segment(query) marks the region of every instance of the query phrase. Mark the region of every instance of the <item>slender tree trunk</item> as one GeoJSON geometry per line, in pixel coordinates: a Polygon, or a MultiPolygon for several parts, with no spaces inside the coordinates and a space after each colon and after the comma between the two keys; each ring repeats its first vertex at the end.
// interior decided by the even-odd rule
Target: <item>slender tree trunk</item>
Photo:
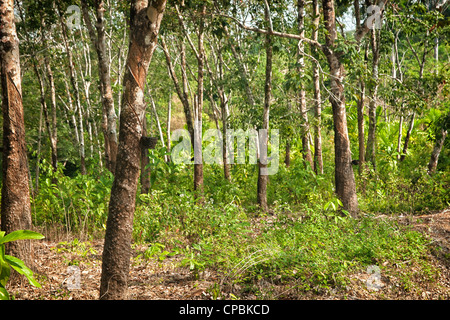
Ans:
{"type": "MultiPolygon", "coordinates": [[[[260,135],[259,140],[260,149],[263,145],[267,151],[268,143],[269,117],[272,94],[272,64],[273,58],[272,35],[267,34],[265,38],[266,60],[264,100],[263,122],[262,129],[267,131],[267,135],[260,135]]],[[[269,176],[263,171],[267,170],[267,153],[261,152],[260,155],[258,164],[259,168],[258,174],[257,195],[257,201],[260,207],[263,212],[268,212],[267,191],[267,187],[269,176]]],[[[272,30],[272,26],[268,2],[266,0],[265,15],[265,21],[269,24],[268,29],[272,30]]]]}
{"type": "MultiPolygon", "coordinates": [[[[313,63],[313,68],[314,97],[315,122],[314,129],[314,144],[315,148],[314,157],[314,170],[316,174],[323,174],[323,158],[322,153],[321,118],[322,104],[321,97],[320,82],[320,78],[319,67],[317,63],[313,63]]],[[[312,40],[318,41],[318,32],[319,28],[320,16],[319,5],[318,0],[313,0],[313,25],[312,40]]],[[[318,51],[315,46],[311,45],[312,54],[317,60],[319,57],[318,51]]]]}
{"type": "Polygon", "coordinates": [[[222,154],[223,162],[224,177],[227,181],[231,182],[231,179],[230,166],[228,162],[229,155],[228,154],[229,150],[228,149],[227,139],[228,121],[229,113],[228,104],[228,100],[224,92],[222,92],[223,96],[223,99],[221,99],[222,119],[222,128],[223,146],[223,150],[222,154]]]}
{"type": "Polygon", "coordinates": [[[199,23],[197,56],[198,66],[198,81],[197,102],[195,105],[195,109],[194,116],[196,127],[195,145],[194,150],[196,150],[195,159],[200,154],[200,159],[196,159],[201,161],[195,161],[194,166],[194,190],[198,192],[198,197],[203,198],[204,187],[203,184],[203,165],[201,157],[202,147],[202,120],[203,108],[204,74],[204,16],[206,13],[206,5],[204,5],[202,9],[202,15],[199,23]]]}
{"type": "MultiPolygon", "coordinates": [[[[228,125],[229,109],[228,105],[229,101],[225,91],[224,84],[224,72],[223,68],[224,64],[222,54],[222,47],[220,41],[218,45],[217,53],[215,53],[213,45],[211,45],[212,48],[211,53],[216,56],[216,74],[213,73],[211,66],[210,67],[206,54],[205,57],[205,65],[210,75],[211,88],[214,86],[219,97],[222,120],[222,157],[224,176],[225,180],[231,181],[230,166],[228,163],[229,154],[227,136],[228,125]]],[[[216,105],[212,93],[211,94],[211,98],[213,113],[215,120],[217,129],[220,130],[216,108],[216,105]]]]}
{"type": "Polygon", "coordinates": [[[359,163],[359,173],[361,174],[363,169],[365,166],[365,130],[364,126],[365,122],[364,118],[365,100],[365,82],[360,80],[360,87],[361,93],[357,103],[357,113],[358,129],[359,163]]]}
{"type": "Polygon", "coordinates": [[[435,146],[434,146],[428,166],[428,173],[432,173],[435,172],[436,168],[437,168],[438,160],[446,138],[448,133],[448,129],[442,129],[440,133],[440,135],[436,140],[435,146]]]}
{"type": "Polygon", "coordinates": [[[80,134],[78,128],[78,123],[76,117],[76,109],[74,109],[74,108],[70,92],[69,85],[66,79],[64,77],[63,80],[65,85],[65,89],[67,96],[67,100],[68,104],[66,104],[65,100],[60,97],[59,98],[60,100],[63,104],[66,109],[67,112],[70,116],[70,120],[71,120],[74,131],[75,142],[76,142],[78,146],[80,143],[80,134]]]}
{"type": "Polygon", "coordinates": [[[70,73],[69,74],[72,86],[72,88],[74,91],[75,102],[78,113],[79,121],[79,128],[80,132],[79,137],[80,168],[81,175],[86,175],[85,150],[84,130],[83,117],[83,113],[80,99],[80,95],[77,81],[77,77],[75,67],[73,61],[73,55],[68,43],[66,26],[63,21],[61,12],[59,7],[58,10],[60,17],[60,23],[62,31],[64,45],[67,54],[70,73]]]}
{"type": "Polygon", "coordinates": [[[286,141],[285,152],[285,160],[284,162],[287,168],[291,167],[290,166],[290,158],[291,146],[290,141],[286,141]]]}
{"type": "Polygon", "coordinates": [[[376,112],[376,108],[378,85],[378,68],[380,56],[379,53],[379,34],[375,28],[371,32],[372,60],[372,77],[373,83],[370,87],[369,117],[369,121],[368,136],[366,154],[366,160],[370,161],[376,170],[376,129],[377,125],[376,112]]]}
{"type": "Polygon", "coordinates": [[[190,105],[187,93],[187,78],[184,76],[185,72],[186,64],[184,48],[185,48],[183,43],[180,51],[181,57],[182,79],[183,88],[181,88],[180,84],[173,65],[169,50],[166,43],[164,35],[161,38],[161,46],[165,55],[168,70],[174,84],[175,89],[179,98],[182,103],[186,121],[187,127],[191,137],[191,143],[194,144],[194,128],[192,114],[190,105]]]}
{"type": "Polygon", "coordinates": [[[140,143],[143,131],[142,125],[145,114],[144,90],[149,65],[156,47],[158,33],[166,4],[166,0],[154,0],[150,2],[143,0],[133,0],[130,7],[130,39],[126,72],[125,70],[123,103],[120,116],[120,122],[119,143],[115,173],[115,177],[112,188],[106,230],[102,262],[102,269],[100,291],[100,299],[126,299],[131,251],[131,243],[133,220],[138,179],[139,179],[141,148],[140,143]]]}
{"type": "Polygon", "coordinates": [[[336,192],[344,207],[353,217],[357,217],[358,208],[358,204],[354,174],[351,162],[352,162],[351,152],[348,131],[343,82],[344,78],[344,69],[335,50],[335,42],[337,37],[336,30],[335,12],[333,0],[323,0],[323,11],[325,28],[327,32],[326,37],[326,44],[323,48],[324,53],[327,58],[330,69],[330,85],[331,89],[330,102],[332,106],[333,114],[335,141],[335,178],[336,192]]]}
{"type": "Polygon", "coordinates": [[[405,159],[407,150],[409,146],[410,139],[414,125],[415,117],[415,112],[413,112],[411,116],[411,118],[407,132],[405,139],[403,149],[400,158],[401,163],[405,159]]]}
{"type": "MultiPolygon", "coordinates": [[[[301,114],[302,122],[302,129],[301,133],[302,143],[302,150],[303,158],[305,162],[310,164],[311,168],[315,167],[314,166],[309,142],[309,123],[306,104],[306,92],[304,89],[303,76],[305,71],[304,56],[303,58],[304,50],[304,44],[301,39],[298,44],[298,51],[297,53],[298,57],[297,66],[298,64],[297,70],[300,76],[300,85],[301,87],[299,91],[298,96],[299,109],[301,114]]],[[[304,38],[305,32],[305,11],[304,13],[305,1],[303,0],[298,0],[297,4],[297,8],[298,18],[297,16],[299,35],[304,38]]]]}
{"type": "Polygon", "coordinates": [[[105,9],[104,0],[95,0],[96,19],[97,17],[96,24],[95,24],[97,32],[96,33],[90,19],[86,0],[81,1],[84,20],[87,26],[92,43],[95,47],[97,52],[100,80],[100,87],[102,102],[102,130],[104,135],[105,145],[105,156],[107,169],[114,173],[115,171],[115,166],[117,155],[117,150],[118,146],[117,141],[117,127],[116,122],[117,116],[115,112],[113,95],[111,87],[109,56],[106,46],[106,38],[104,14],[105,9]]]}
{"type": "MultiPolygon", "coordinates": [[[[150,87],[148,90],[150,101],[153,113],[155,117],[156,122],[158,131],[160,137],[161,143],[163,147],[166,147],[162,129],[161,124],[159,118],[154,100],[151,94],[150,87]]],[[[167,163],[167,156],[165,156],[165,160],[167,163]]]]}
{"type": "Polygon", "coordinates": [[[39,187],[40,169],[41,149],[42,137],[43,115],[43,105],[41,104],[39,120],[38,139],[37,153],[36,157],[35,176],[35,195],[37,195],[39,191],[39,187]]]}
{"type": "Polygon", "coordinates": [[[39,83],[40,91],[40,100],[43,113],[46,127],[50,142],[51,150],[51,163],[53,168],[53,172],[57,170],[57,162],[56,147],[53,143],[52,138],[53,137],[52,132],[52,127],[50,123],[50,121],[47,104],[46,105],[45,89],[45,85],[44,80],[39,72],[38,68],[37,67],[35,63],[34,68],[35,74],[37,79],[39,83]]]}
{"type": "Polygon", "coordinates": [[[397,145],[397,160],[400,160],[401,144],[402,140],[403,126],[403,115],[401,115],[399,121],[399,129],[397,145]]]}
{"type": "MultiPolygon", "coordinates": [[[[362,78],[359,82],[360,94],[359,98],[357,102],[357,111],[358,133],[358,147],[359,159],[359,163],[358,170],[360,175],[365,167],[365,122],[364,117],[366,87],[365,82],[362,78]]],[[[354,0],[354,6],[356,22],[357,30],[361,28],[360,9],[359,0],[354,0]]],[[[365,48],[364,58],[367,63],[368,57],[368,45],[366,45],[365,48]]],[[[362,50],[361,49],[360,41],[358,41],[358,51],[362,50]]],[[[365,189],[365,182],[363,182],[363,189],[365,189]]]]}
{"type": "Polygon", "coordinates": [[[439,37],[435,37],[434,55],[435,63],[435,72],[437,76],[439,73],[439,37]]]}
{"type": "MultiPolygon", "coordinates": [[[[168,106],[167,125],[166,124],[167,132],[167,153],[170,153],[171,151],[171,120],[172,102],[172,92],[170,92],[169,95],[168,106]]],[[[170,154],[167,158],[168,162],[171,161],[170,154]]]]}
{"type": "MultiPolygon", "coordinates": [[[[149,155],[149,149],[145,148],[141,148],[141,174],[140,178],[141,184],[141,194],[148,194],[150,190],[151,184],[151,171],[149,167],[150,162],[149,155]]],[[[143,128],[142,132],[143,136],[147,136],[147,121],[145,116],[144,115],[143,122],[143,128]]]]}
{"type": "MultiPolygon", "coordinates": [[[[8,234],[15,230],[32,229],[30,206],[28,163],[25,138],[24,113],[22,95],[19,44],[14,18],[14,0],[2,0],[0,4],[0,58],[2,97],[3,127],[3,142],[1,206],[1,230],[8,234]]],[[[6,254],[22,259],[28,267],[34,268],[33,251],[31,241],[24,240],[6,243],[6,254]]],[[[11,276],[11,281],[18,281],[18,274],[14,272],[11,276]]]]}
{"type": "Polygon", "coordinates": [[[57,112],[56,95],[56,91],[53,73],[48,57],[45,57],[44,60],[47,75],[48,83],[50,90],[51,114],[51,124],[50,137],[52,156],[52,165],[55,171],[57,168],[57,141],[58,143],[57,134],[57,112]]]}

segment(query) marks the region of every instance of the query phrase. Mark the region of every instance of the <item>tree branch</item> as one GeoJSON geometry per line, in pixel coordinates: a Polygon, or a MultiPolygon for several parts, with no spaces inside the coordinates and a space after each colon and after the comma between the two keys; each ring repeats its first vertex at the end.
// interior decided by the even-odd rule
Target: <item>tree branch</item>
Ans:
{"type": "Polygon", "coordinates": [[[267,35],[271,35],[284,38],[299,40],[301,40],[309,44],[317,47],[323,50],[324,46],[318,42],[308,38],[303,37],[299,35],[287,33],[280,32],[272,30],[267,30],[249,26],[246,25],[237,19],[231,16],[224,14],[220,13],[218,15],[232,20],[242,29],[262,34],[267,35]]]}

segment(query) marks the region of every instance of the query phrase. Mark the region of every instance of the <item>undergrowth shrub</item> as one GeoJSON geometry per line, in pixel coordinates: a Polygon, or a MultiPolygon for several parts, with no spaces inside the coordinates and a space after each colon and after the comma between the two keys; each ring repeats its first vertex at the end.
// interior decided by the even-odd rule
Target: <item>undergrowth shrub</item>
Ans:
{"type": "Polygon", "coordinates": [[[86,234],[92,234],[96,231],[105,229],[109,201],[112,183],[112,175],[107,172],[105,172],[98,176],[92,175],[83,175],[79,174],[72,178],[64,175],[61,167],[54,173],[51,166],[44,160],[41,165],[41,176],[39,182],[39,192],[31,199],[32,203],[32,212],[36,225],[49,225],[60,224],[64,226],[68,232],[82,232],[86,234]]]}

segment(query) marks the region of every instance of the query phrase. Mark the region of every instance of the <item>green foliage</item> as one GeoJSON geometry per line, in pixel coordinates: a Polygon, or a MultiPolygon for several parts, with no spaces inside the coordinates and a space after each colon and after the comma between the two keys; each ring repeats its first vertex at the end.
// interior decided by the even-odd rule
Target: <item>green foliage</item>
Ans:
{"type": "Polygon", "coordinates": [[[63,175],[61,165],[55,173],[50,165],[44,160],[41,166],[41,176],[39,186],[39,192],[32,200],[32,206],[37,224],[59,224],[64,226],[68,231],[83,232],[88,233],[95,230],[105,230],[108,206],[112,183],[112,175],[107,172],[101,174],[97,177],[93,175],[84,175],[78,174],[73,178],[63,175]]]}
{"type": "Polygon", "coordinates": [[[28,280],[30,284],[37,287],[41,287],[39,283],[34,279],[32,270],[27,267],[22,260],[12,256],[5,254],[5,243],[19,240],[42,239],[45,237],[42,234],[35,232],[27,230],[17,230],[19,231],[14,231],[5,236],[5,232],[0,230],[0,300],[9,300],[10,296],[6,289],[6,285],[10,277],[11,267],[20,274],[25,276],[28,280]]]}

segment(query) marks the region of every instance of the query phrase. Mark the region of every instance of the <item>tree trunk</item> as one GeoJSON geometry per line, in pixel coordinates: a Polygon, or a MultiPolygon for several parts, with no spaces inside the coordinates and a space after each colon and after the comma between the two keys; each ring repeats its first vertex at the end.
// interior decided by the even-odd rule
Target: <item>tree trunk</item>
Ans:
{"type": "Polygon", "coordinates": [[[76,144],[79,145],[80,143],[80,138],[79,136],[80,134],[78,130],[78,124],[77,122],[74,108],[70,92],[69,85],[65,77],[63,77],[63,81],[65,85],[65,89],[67,96],[67,103],[68,101],[67,105],[64,98],[63,100],[59,95],[59,98],[62,103],[66,109],[67,112],[70,117],[74,131],[74,135],[76,144]]]}
{"type": "MultiPolygon", "coordinates": [[[[365,131],[364,127],[365,123],[364,117],[366,86],[364,79],[360,79],[359,84],[360,90],[360,94],[359,98],[357,102],[357,111],[358,133],[358,148],[359,164],[358,169],[360,175],[363,171],[363,168],[365,168],[365,131]]],[[[357,30],[361,28],[360,5],[358,0],[354,0],[354,5],[356,28],[357,30]]],[[[365,47],[364,58],[367,64],[368,56],[368,43],[365,47]]],[[[358,48],[358,52],[360,52],[361,48],[360,42],[358,39],[357,44],[358,48]]],[[[365,187],[365,182],[363,181],[362,185],[364,191],[365,187]]]]}
{"type": "Polygon", "coordinates": [[[41,104],[39,120],[38,137],[37,153],[36,157],[35,176],[35,182],[34,195],[37,195],[39,191],[39,187],[40,169],[41,149],[42,137],[43,115],[43,105],[41,104]]]}
{"type": "MultiPolygon", "coordinates": [[[[265,38],[266,60],[264,100],[263,122],[262,129],[266,130],[266,134],[260,135],[259,138],[259,146],[264,148],[267,151],[268,147],[269,114],[270,110],[272,90],[272,65],[273,57],[272,36],[268,33],[265,38]]],[[[259,169],[258,173],[257,196],[257,202],[263,212],[268,212],[267,192],[268,176],[265,171],[267,170],[267,152],[263,152],[260,152],[259,162],[258,163],[259,169]]],[[[272,26],[268,2],[266,0],[265,15],[265,21],[269,24],[268,29],[272,30],[272,26]]]]}
{"type": "Polygon", "coordinates": [[[433,149],[430,160],[428,166],[428,173],[432,173],[435,172],[438,162],[439,156],[443,147],[448,131],[447,129],[442,129],[440,133],[440,136],[436,139],[436,143],[433,149]]]}
{"type": "MultiPolygon", "coordinates": [[[[141,148],[141,174],[140,178],[141,184],[141,194],[148,194],[150,190],[151,184],[151,172],[149,166],[150,162],[149,155],[149,149],[147,148],[141,148]]],[[[145,116],[144,116],[142,125],[143,125],[142,135],[147,137],[147,121],[145,116]]]]}
{"type": "MultiPolygon", "coordinates": [[[[229,156],[228,152],[229,152],[227,137],[229,110],[228,104],[229,100],[226,94],[224,86],[224,69],[223,71],[224,64],[222,54],[222,46],[219,41],[217,52],[215,52],[212,43],[211,46],[211,53],[216,56],[216,75],[213,72],[211,67],[205,54],[205,65],[210,76],[211,87],[214,87],[219,97],[222,120],[222,157],[224,177],[227,181],[231,181],[230,166],[228,163],[229,156]]],[[[217,108],[212,94],[211,92],[210,97],[212,105],[213,113],[216,124],[217,130],[220,130],[216,108],[217,108]]]]}
{"type": "Polygon", "coordinates": [[[357,103],[357,111],[358,131],[358,135],[359,157],[359,173],[361,174],[363,169],[365,165],[365,131],[364,126],[365,122],[364,118],[365,100],[365,82],[360,80],[360,86],[361,94],[357,103]]]}
{"type": "Polygon", "coordinates": [[[72,86],[72,88],[74,91],[75,102],[78,114],[79,128],[80,131],[79,138],[80,168],[81,175],[86,175],[85,150],[84,130],[83,119],[83,113],[82,109],[80,96],[76,72],[73,60],[73,55],[68,43],[66,26],[62,18],[62,13],[60,12],[60,8],[58,8],[58,12],[60,16],[60,23],[62,31],[63,39],[64,44],[68,59],[69,69],[70,73],[69,74],[72,86]]]}
{"type": "Polygon", "coordinates": [[[410,139],[414,125],[415,117],[415,112],[413,112],[411,118],[407,133],[406,135],[404,144],[401,156],[400,157],[400,162],[404,161],[405,157],[406,157],[406,153],[409,146],[410,139]]]}
{"type": "Polygon", "coordinates": [[[117,129],[116,120],[117,116],[115,112],[113,95],[111,85],[109,62],[106,45],[106,39],[104,13],[104,0],[95,0],[96,19],[97,17],[96,24],[95,24],[97,32],[96,33],[90,19],[86,0],[81,1],[84,20],[88,29],[92,44],[94,45],[97,53],[100,83],[100,88],[102,103],[102,130],[104,135],[106,167],[114,174],[117,155],[117,150],[118,146],[117,141],[117,129]]]}
{"type": "Polygon", "coordinates": [[[39,84],[40,90],[40,100],[43,113],[45,122],[45,126],[49,137],[51,149],[51,162],[53,171],[57,171],[57,155],[56,146],[53,142],[52,125],[51,127],[50,121],[47,104],[46,105],[45,89],[45,85],[44,80],[39,72],[36,64],[34,64],[34,68],[35,74],[39,84]]]}
{"type": "Polygon", "coordinates": [[[377,125],[376,110],[377,95],[378,87],[378,68],[380,56],[379,53],[379,34],[375,28],[371,32],[372,60],[372,78],[373,82],[370,88],[369,116],[369,121],[368,136],[366,154],[366,160],[370,161],[376,170],[376,129],[377,125]]]}
{"type": "MultiPolygon", "coordinates": [[[[171,120],[172,102],[172,92],[170,92],[169,95],[168,106],[167,125],[166,124],[167,132],[167,153],[170,153],[171,151],[171,120]]],[[[170,156],[169,154],[167,157],[168,162],[170,162],[171,161],[170,156]]]]}
{"type": "Polygon", "coordinates": [[[285,160],[284,162],[287,168],[291,167],[290,166],[290,158],[291,146],[290,141],[286,141],[285,152],[285,160]]]}
{"type": "Polygon", "coordinates": [[[45,57],[44,59],[49,87],[50,87],[51,114],[51,130],[49,130],[50,140],[51,144],[52,160],[52,165],[55,171],[57,167],[57,121],[57,117],[56,93],[54,78],[50,63],[48,57],[45,57]]]}
{"type": "MultiPolygon", "coordinates": [[[[165,148],[166,147],[162,129],[161,125],[154,100],[151,94],[151,91],[149,86],[148,91],[151,105],[154,116],[156,121],[157,127],[161,142],[163,148],[164,147],[165,148]]],[[[168,161],[167,156],[164,157],[166,162],[168,161]]]]}
{"type": "Polygon", "coordinates": [[[444,145],[444,143],[448,133],[448,119],[450,119],[450,112],[449,112],[444,120],[443,127],[440,131],[438,136],[436,136],[436,141],[431,156],[428,166],[428,173],[430,174],[436,171],[437,166],[439,157],[441,152],[444,145]]]}
{"type": "Polygon", "coordinates": [[[179,98],[182,103],[186,121],[187,127],[190,134],[192,146],[194,143],[194,128],[192,114],[190,105],[187,93],[187,78],[184,76],[185,72],[186,64],[184,48],[184,44],[181,45],[181,64],[182,74],[183,88],[181,88],[178,78],[176,75],[168,47],[167,46],[164,35],[161,38],[161,46],[165,55],[168,70],[174,84],[175,89],[179,98]]]}
{"type": "Polygon", "coordinates": [[[401,115],[399,121],[399,129],[397,145],[397,160],[400,160],[401,145],[403,129],[403,115],[401,115]]]}
{"type": "MultiPolygon", "coordinates": [[[[316,174],[323,174],[323,165],[322,148],[321,125],[321,113],[322,109],[321,104],[320,76],[318,63],[314,63],[313,66],[314,99],[315,120],[314,131],[314,144],[315,148],[314,157],[314,170],[316,174]]],[[[318,41],[318,32],[319,28],[320,16],[319,5],[318,0],[313,0],[313,25],[312,40],[318,41]]],[[[318,61],[319,57],[318,51],[315,46],[311,45],[312,54],[318,61]]]]}
{"type": "Polygon", "coordinates": [[[353,217],[357,217],[358,207],[358,202],[356,192],[356,188],[353,170],[351,162],[352,162],[350,143],[348,133],[344,91],[343,83],[344,77],[344,69],[339,59],[339,57],[335,52],[335,42],[337,37],[336,30],[335,12],[333,0],[323,0],[323,6],[324,22],[327,33],[326,36],[326,44],[323,48],[324,53],[327,58],[330,70],[330,85],[331,89],[330,102],[332,106],[333,114],[335,141],[335,180],[336,192],[344,207],[353,217]]]}
{"type": "MultiPolygon", "coordinates": [[[[3,145],[1,205],[1,230],[8,234],[15,230],[32,229],[32,222],[30,208],[30,203],[28,165],[25,137],[24,114],[22,95],[19,44],[14,18],[14,1],[10,0],[0,1],[0,55],[2,98],[3,126],[3,145]]],[[[30,240],[10,242],[6,244],[6,254],[22,259],[28,267],[34,268],[33,250],[30,240]]],[[[18,280],[18,274],[14,272],[11,279],[14,282],[18,280]]]]}
{"type": "Polygon", "coordinates": [[[130,42],[124,81],[124,92],[120,118],[119,144],[116,164],[115,177],[112,188],[106,230],[102,262],[102,269],[100,291],[100,299],[126,299],[131,251],[131,243],[133,220],[138,179],[139,179],[141,148],[140,143],[142,136],[142,123],[145,116],[144,90],[149,65],[156,47],[158,33],[166,4],[166,0],[155,0],[149,3],[145,0],[133,0],[130,7],[130,42]]]}
{"type": "Polygon", "coordinates": [[[198,67],[198,79],[197,102],[195,105],[194,117],[196,125],[196,131],[194,151],[195,152],[194,173],[194,189],[197,193],[198,198],[203,198],[204,187],[203,182],[203,165],[201,156],[202,148],[202,120],[203,108],[204,74],[204,25],[204,16],[206,13],[206,5],[203,5],[201,16],[199,24],[197,57],[198,67]],[[200,159],[197,158],[200,153],[200,159]]]}
{"type": "MultiPolygon", "coordinates": [[[[297,68],[300,78],[300,89],[298,95],[299,110],[301,114],[302,122],[301,139],[302,137],[302,150],[303,158],[305,162],[310,164],[311,168],[314,166],[309,142],[309,124],[306,103],[306,92],[304,89],[303,76],[305,71],[304,56],[303,58],[304,50],[304,44],[301,39],[298,44],[298,49],[297,56],[298,54],[297,68]]],[[[305,23],[304,19],[305,11],[304,13],[305,1],[303,0],[298,0],[297,6],[298,20],[298,25],[299,35],[304,38],[305,32],[305,23]]]]}

